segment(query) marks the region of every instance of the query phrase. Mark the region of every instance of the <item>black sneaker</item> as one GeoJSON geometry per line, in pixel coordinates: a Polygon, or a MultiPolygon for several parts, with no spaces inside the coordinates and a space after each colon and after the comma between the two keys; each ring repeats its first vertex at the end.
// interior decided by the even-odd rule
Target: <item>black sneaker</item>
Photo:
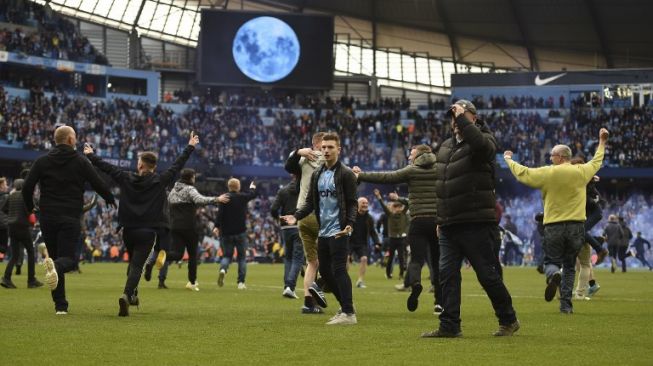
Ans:
{"type": "Polygon", "coordinates": [[[153,263],[146,263],[144,267],[144,279],[149,282],[151,280],[153,267],[153,263]]]}
{"type": "Polygon", "coordinates": [[[3,276],[0,282],[0,286],[1,286],[8,289],[16,289],[16,287],[12,281],[11,280],[4,277],[3,276]]]}
{"type": "Polygon", "coordinates": [[[407,301],[407,308],[410,312],[414,312],[417,309],[418,305],[418,299],[423,289],[422,284],[418,283],[412,286],[412,288],[411,293],[408,298],[407,301]]]}
{"type": "Polygon", "coordinates": [[[18,264],[15,269],[15,275],[21,275],[22,271],[22,266],[18,266],[18,264]]]}
{"type": "Polygon", "coordinates": [[[567,309],[562,309],[561,308],[560,313],[565,315],[569,315],[573,314],[573,309],[571,308],[567,309]]]}
{"type": "Polygon", "coordinates": [[[127,295],[123,294],[119,299],[119,316],[124,317],[129,316],[129,300],[127,295]]]}
{"type": "Polygon", "coordinates": [[[324,293],[316,283],[313,283],[309,288],[308,290],[311,295],[319,306],[323,308],[327,308],[327,302],[324,293]]]}
{"type": "Polygon", "coordinates": [[[33,281],[28,282],[28,288],[38,288],[43,286],[44,284],[41,282],[37,280],[33,280],[33,281]]]}
{"type": "Polygon", "coordinates": [[[421,338],[453,338],[462,337],[462,332],[460,331],[454,332],[444,331],[440,329],[436,329],[436,330],[429,332],[422,333],[421,338]]]}
{"type": "Polygon", "coordinates": [[[553,300],[560,285],[561,281],[561,273],[559,270],[558,272],[554,273],[549,280],[547,286],[545,290],[545,294],[544,296],[546,301],[549,302],[553,300]]]}
{"type": "Polygon", "coordinates": [[[323,311],[320,307],[316,306],[311,307],[303,306],[301,310],[301,313],[304,314],[322,314],[323,312],[323,311]]]}
{"type": "Polygon", "coordinates": [[[493,333],[494,336],[511,336],[520,329],[520,324],[518,320],[515,321],[515,322],[509,325],[500,325],[498,330],[493,333]]]}
{"type": "Polygon", "coordinates": [[[159,289],[168,289],[168,288],[165,283],[164,281],[159,281],[158,288],[159,289]]]}
{"type": "Polygon", "coordinates": [[[314,283],[320,288],[323,293],[330,293],[332,292],[328,285],[324,279],[323,277],[320,277],[316,279],[314,283]]]}

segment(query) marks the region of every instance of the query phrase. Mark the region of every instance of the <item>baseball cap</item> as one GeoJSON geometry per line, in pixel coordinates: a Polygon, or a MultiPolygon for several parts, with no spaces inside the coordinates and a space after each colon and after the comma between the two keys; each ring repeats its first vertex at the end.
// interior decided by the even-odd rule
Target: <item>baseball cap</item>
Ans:
{"type": "MultiPolygon", "coordinates": [[[[464,110],[469,112],[475,115],[477,114],[476,108],[473,103],[467,100],[461,99],[457,101],[454,104],[460,105],[464,110]]],[[[447,116],[451,116],[452,112],[450,108],[447,112],[447,116]]]]}

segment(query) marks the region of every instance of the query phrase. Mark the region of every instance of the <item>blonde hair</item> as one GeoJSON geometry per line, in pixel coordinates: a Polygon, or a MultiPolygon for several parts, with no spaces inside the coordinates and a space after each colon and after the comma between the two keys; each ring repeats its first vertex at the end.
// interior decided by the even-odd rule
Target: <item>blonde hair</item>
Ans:
{"type": "Polygon", "coordinates": [[[240,182],[238,179],[234,178],[230,178],[227,183],[227,186],[230,191],[237,191],[240,187],[240,182]]]}
{"type": "Polygon", "coordinates": [[[56,129],[55,128],[54,137],[55,142],[57,145],[62,144],[66,144],[69,136],[75,133],[71,126],[61,126],[56,129]]]}

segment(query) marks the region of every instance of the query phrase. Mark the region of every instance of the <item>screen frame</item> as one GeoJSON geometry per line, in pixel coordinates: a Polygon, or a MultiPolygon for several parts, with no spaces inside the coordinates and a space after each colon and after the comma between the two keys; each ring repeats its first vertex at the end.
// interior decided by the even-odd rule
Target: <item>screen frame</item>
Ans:
{"type": "MultiPolygon", "coordinates": [[[[209,87],[213,86],[254,88],[275,89],[292,89],[315,90],[329,90],[333,88],[335,67],[335,21],[333,15],[319,14],[307,14],[281,13],[247,10],[233,10],[201,8],[200,21],[200,31],[198,39],[197,54],[196,60],[197,66],[197,84],[203,87],[209,87]],[[329,67],[328,85],[319,85],[293,84],[283,83],[284,78],[278,81],[270,83],[259,82],[252,79],[251,82],[216,82],[204,81],[202,68],[203,54],[202,46],[205,34],[202,29],[204,14],[209,12],[218,13],[229,13],[249,15],[253,18],[258,16],[283,17],[310,17],[315,18],[319,17],[327,19],[331,26],[332,38],[329,67]]],[[[244,78],[249,78],[245,74],[244,78]]],[[[280,18],[279,19],[285,22],[286,21],[280,18]]]]}

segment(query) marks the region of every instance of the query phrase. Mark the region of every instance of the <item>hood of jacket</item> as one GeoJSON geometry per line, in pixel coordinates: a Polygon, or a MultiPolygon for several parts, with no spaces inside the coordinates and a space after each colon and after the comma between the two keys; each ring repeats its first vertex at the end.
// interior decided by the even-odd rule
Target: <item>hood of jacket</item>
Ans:
{"type": "Polygon", "coordinates": [[[193,186],[188,184],[178,181],[174,183],[173,191],[178,192],[180,192],[185,189],[189,187],[191,187],[193,186]]]}
{"type": "Polygon", "coordinates": [[[59,144],[52,148],[48,154],[52,163],[58,165],[64,165],[70,161],[77,158],[78,154],[76,150],[71,146],[63,144],[59,144]]]}
{"type": "Polygon", "coordinates": [[[428,168],[432,166],[436,163],[436,155],[432,153],[423,153],[416,158],[414,162],[414,165],[422,168],[428,168]]]}

